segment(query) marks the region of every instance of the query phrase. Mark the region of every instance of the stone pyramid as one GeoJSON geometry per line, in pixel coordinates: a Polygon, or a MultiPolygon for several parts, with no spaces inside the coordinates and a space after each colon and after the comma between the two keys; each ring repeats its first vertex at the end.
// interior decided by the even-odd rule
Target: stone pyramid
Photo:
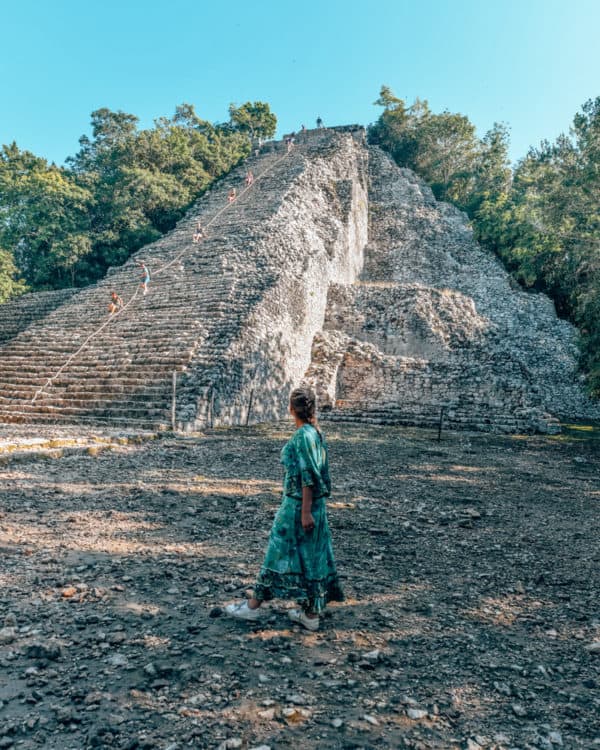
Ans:
{"type": "Polygon", "coordinates": [[[305,377],[317,387],[324,418],[411,424],[434,423],[442,407],[451,426],[498,431],[556,431],[559,419],[600,419],[600,407],[587,398],[576,370],[577,334],[571,325],[558,319],[549,298],[517,289],[498,261],[474,242],[466,217],[452,206],[436,201],[429,189],[410,171],[398,168],[383,152],[366,144],[364,129],[351,127],[309,131],[288,155],[284,143],[272,143],[209,190],[170,233],[140,251],[98,283],[80,291],[32,294],[0,307],[0,421],[84,422],[146,427],[168,426],[171,419],[173,371],[177,378],[175,421],[180,429],[271,420],[285,416],[289,389],[305,377]],[[259,179],[230,206],[226,201],[231,186],[243,191],[243,176],[249,167],[259,179]],[[108,320],[107,305],[113,288],[127,302],[125,310],[108,320]],[[138,263],[143,260],[153,273],[148,295],[141,295],[138,263]],[[197,221],[211,226],[202,244],[191,242],[197,221]]]}

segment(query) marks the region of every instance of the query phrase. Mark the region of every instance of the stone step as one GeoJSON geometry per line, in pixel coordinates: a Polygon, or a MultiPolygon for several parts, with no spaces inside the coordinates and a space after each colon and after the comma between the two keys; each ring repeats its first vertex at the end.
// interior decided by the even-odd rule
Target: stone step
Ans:
{"type": "Polygon", "coordinates": [[[51,425],[69,425],[86,424],[92,426],[107,426],[111,425],[131,427],[135,425],[139,429],[167,429],[170,421],[166,419],[154,419],[117,416],[103,417],[84,415],[79,414],[75,416],[62,414],[49,415],[41,413],[25,413],[13,408],[10,412],[0,413],[0,422],[17,424],[21,423],[51,425]]]}
{"type": "MultiPolygon", "coordinates": [[[[132,404],[118,402],[108,408],[92,408],[88,405],[80,406],[62,405],[58,406],[39,404],[18,404],[18,412],[23,415],[41,414],[46,416],[61,415],[75,417],[79,416],[107,418],[114,416],[123,418],[129,417],[151,421],[166,416],[166,408],[152,407],[145,405],[141,406],[132,404]]],[[[0,417],[11,413],[12,409],[4,405],[0,405],[0,417]]]]}
{"type": "Polygon", "coordinates": [[[49,399],[58,397],[66,399],[79,398],[91,399],[105,397],[121,398],[142,394],[146,397],[161,398],[165,392],[171,388],[172,377],[166,377],[161,380],[156,380],[152,382],[142,379],[126,382],[121,381],[113,382],[105,380],[98,382],[74,381],[67,384],[60,384],[55,381],[48,385],[44,383],[39,386],[28,385],[18,389],[10,390],[3,390],[0,396],[0,400],[8,401],[21,398],[27,400],[35,396],[39,400],[49,399]]]}
{"type": "Polygon", "coordinates": [[[125,377],[140,379],[160,378],[175,371],[180,371],[189,361],[168,361],[148,360],[145,364],[141,364],[127,366],[123,364],[106,366],[99,365],[97,361],[90,361],[89,366],[81,362],[75,367],[69,366],[60,372],[58,367],[47,368],[41,365],[37,367],[29,365],[28,369],[23,368],[12,368],[7,367],[0,369],[0,376],[6,379],[5,386],[10,386],[9,375],[14,374],[21,380],[27,375],[37,378],[43,377],[57,379],[66,382],[70,380],[79,380],[83,378],[93,381],[109,378],[119,379],[125,377]]]}
{"type": "MultiPolygon", "coordinates": [[[[171,400],[166,398],[159,400],[150,398],[133,400],[117,400],[109,398],[103,399],[96,398],[87,400],[83,399],[38,399],[35,403],[29,402],[18,402],[18,408],[25,413],[30,412],[53,413],[57,411],[68,413],[85,413],[93,414],[124,413],[141,416],[162,416],[170,406],[171,400]]],[[[0,400],[0,413],[4,410],[10,411],[17,406],[16,402],[4,399],[0,400]]]]}
{"type": "MultiPolygon", "coordinates": [[[[180,349],[168,348],[161,349],[153,348],[151,344],[134,345],[127,349],[123,346],[111,346],[110,341],[104,344],[93,348],[87,345],[79,352],[76,346],[60,350],[54,350],[47,352],[43,359],[35,360],[47,368],[64,364],[72,355],[74,364],[89,366],[111,362],[126,361],[135,361],[136,364],[146,362],[154,364],[158,362],[175,363],[185,360],[193,346],[193,342],[183,342],[180,349]]],[[[24,350],[20,350],[15,352],[10,349],[3,353],[3,361],[0,365],[0,370],[11,367],[15,368],[27,365],[28,359],[24,350]]]]}
{"type": "MultiPolygon", "coordinates": [[[[364,423],[406,426],[424,426],[434,428],[439,427],[440,415],[439,411],[411,411],[375,409],[371,410],[343,409],[335,409],[323,413],[320,417],[321,421],[364,423]]],[[[510,413],[490,415],[485,412],[469,413],[462,416],[458,415],[450,417],[445,412],[442,424],[443,428],[480,430],[493,429],[504,432],[510,432],[527,428],[527,420],[517,420],[510,413]]]]}
{"type": "Polygon", "coordinates": [[[123,373],[107,372],[94,374],[85,370],[81,375],[71,373],[57,375],[51,379],[43,375],[29,378],[21,378],[20,382],[12,382],[7,385],[11,388],[23,390],[29,389],[34,390],[50,381],[52,387],[68,388],[73,387],[92,388],[96,385],[102,386],[106,384],[129,388],[141,385],[152,387],[156,386],[172,378],[173,369],[166,369],[161,371],[151,370],[145,376],[141,373],[131,372],[123,373]]]}

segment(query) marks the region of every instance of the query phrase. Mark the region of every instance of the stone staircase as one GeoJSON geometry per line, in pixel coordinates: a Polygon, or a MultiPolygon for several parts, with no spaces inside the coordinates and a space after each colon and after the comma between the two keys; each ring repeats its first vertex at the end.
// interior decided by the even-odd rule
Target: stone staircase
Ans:
{"type": "Polygon", "coordinates": [[[8,303],[0,305],[0,347],[8,341],[37,321],[42,319],[50,312],[65,302],[76,292],[72,289],[60,290],[26,294],[8,303]]]}
{"type": "Polygon", "coordinates": [[[369,148],[369,242],[366,248],[362,277],[352,286],[331,285],[323,329],[315,338],[311,365],[306,375],[317,387],[320,402],[329,419],[408,424],[437,424],[443,406],[445,423],[453,427],[505,432],[559,431],[559,418],[600,419],[600,406],[588,400],[576,372],[577,334],[573,326],[557,318],[552,302],[544,295],[527,293],[516,287],[498,260],[475,244],[466,216],[451,205],[436,201],[430,189],[411,171],[399,168],[378,148],[369,148]]]}
{"type": "Polygon", "coordinates": [[[168,235],[143,249],[120,268],[111,269],[104,280],[73,295],[57,308],[6,333],[0,357],[0,421],[83,422],[154,426],[170,422],[172,372],[178,372],[177,421],[181,428],[240,421],[254,399],[256,415],[266,418],[280,417],[288,388],[300,378],[308,362],[312,338],[321,325],[330,281],[353,281],[360,269],[361,252],[366,240],[366,163],[361,134],[314,130],[288,156],[283,143],[272,144],[211,188],[168,235]],[[228,206],[226,198],[231,186],[242,192],[244,173],[250,167],[256,178],[253,187],[228,206]],[[100,330],[108,318],[107,305],[113,289],[129,304],[100,330]],[[143,260],[153,275],[148,296],[140,294],[138,263],[143,260]],[[202,244],[192,244],[192,235],[198,219],[206,226],[214,219],[202,244]],[[257,378],[262,378],[260,394],[255,393],[257,378]]]}

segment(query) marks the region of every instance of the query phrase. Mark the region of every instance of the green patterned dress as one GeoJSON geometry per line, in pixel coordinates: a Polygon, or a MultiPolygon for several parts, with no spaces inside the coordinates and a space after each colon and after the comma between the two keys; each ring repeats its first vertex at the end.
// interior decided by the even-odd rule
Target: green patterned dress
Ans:
{"type": "Polygon", "coordinates": [[[298,428],[281,452],[281,461],[286,470],[284,482],[282,503],[275,516],[264,561],[260,571],[254,591],[254,597],[259,600],[269,600],[274,598],[295,599],[300,605],[318,613],[324,609],[328,601],[343,601],[344,597],[336,570],[326,510],[326,502],[331,487],[325,438],[311,424],[305,424],[298,428]],[[312,532],[305,533],[301,524],[302,490],[303,486],[311,486],[313,491],[312,513],[316,526],[312,532]]]}

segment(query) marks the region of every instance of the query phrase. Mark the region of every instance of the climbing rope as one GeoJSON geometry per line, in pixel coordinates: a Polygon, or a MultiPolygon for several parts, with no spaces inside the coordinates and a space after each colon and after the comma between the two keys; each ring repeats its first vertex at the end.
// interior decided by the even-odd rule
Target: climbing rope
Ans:
{"type": "MultiPolygon", "coordinates": [[[[131,306],[138,296],[141,283],[127,302],[114,313],[100,326],[88,336],[74,353],[70,355],[57,371],[37,390],[30,403],[35,403],[36,399],[49,388],[52,383],[81,352],[91,340],[103,331],[106,327],[131,306]]],[[[217,219],[221,215],[238,201],[262,179],[288,157],[290,150],[288,149],[281,157],[243,188],[233,201],[230,201],[217,211],[204,227],[208,229],[217,219]]],[[[152,272],[152,278],[162,273],[180,260],[190,248],[186,247],[170,261],[152,272]]]]}

